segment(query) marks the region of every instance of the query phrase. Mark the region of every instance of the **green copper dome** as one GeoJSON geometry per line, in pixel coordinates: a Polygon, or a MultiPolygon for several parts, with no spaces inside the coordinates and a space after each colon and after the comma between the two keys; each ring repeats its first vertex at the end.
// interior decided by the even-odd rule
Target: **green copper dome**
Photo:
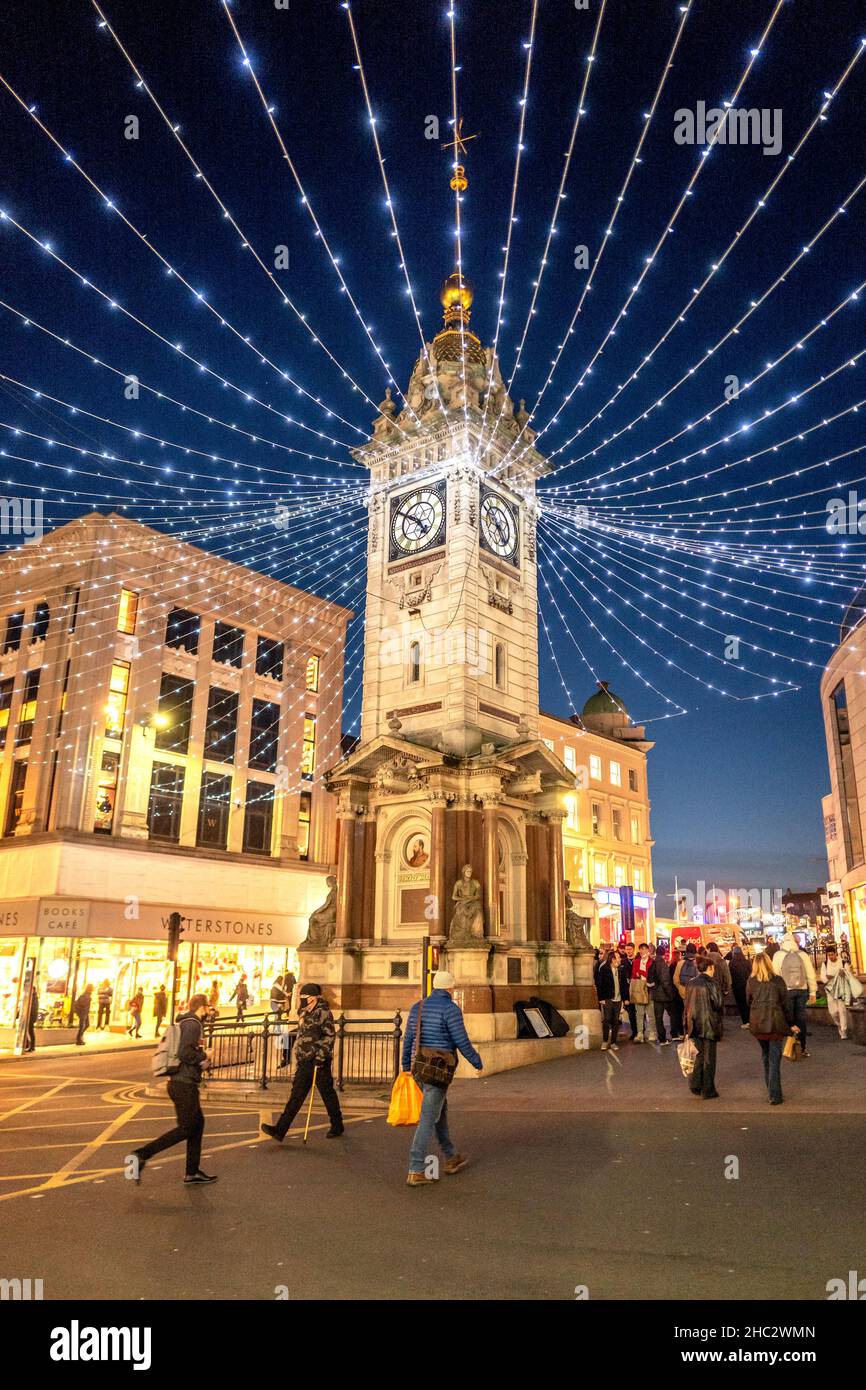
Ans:
{"type": "Polygon", "coordinates": [[[623,701],[613,692],[609,688],[606,682],[599,682],[599,689],[588,699],[583,708],[582,717],[597,715],[623,715],[628,716],[628,712],[623,701]]]}

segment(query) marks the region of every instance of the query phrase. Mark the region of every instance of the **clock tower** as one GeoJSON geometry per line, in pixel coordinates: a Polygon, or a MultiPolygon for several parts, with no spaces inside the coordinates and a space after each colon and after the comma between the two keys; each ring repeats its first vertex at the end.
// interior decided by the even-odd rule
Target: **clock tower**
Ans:
{"type": "Polygon", "coordinates": [[[472,289],[457,273],[443,285],[444,326],[416,363],[401,412],[386,398],[369,443],[354,453],[371,471],[362,741],[396,729],[412,740],[460,756],[513,741],[517,728],[537,732],[538,696],[536,533],[535,482],[549,467],[536,449],[524,408],[516,411],[504,388],[497,359],[469,328],[472,289]]]}
{"type": "Polygon", "coordinates": [[[341,1010],[366,1014],[407,1008],[429,982],[422,966],[422,943],[427,938],[457,981],[456,997],[489,1071],[574,1050],[574,1038],[518,1040],[514,1001],[540,995],[592,1037],[600,1031],[591,974],[592,953],[570,909],[563,864],[562,821],[576,779],[539,735],[536,483],[549,467],[537,448],[522,401],[516,410],[503,382],[497,357],[470,328],[473,289],[458,271],[442,285],[443,329],[422,348],[400,408],[387,391],[369,441],[354,453],[370,472],[365,649],[360,740],[325,777],[337,799],[339,830],[335,920],[323,939],[319,921],[301,950],[303,978],[321,983],[341,1010]]]}

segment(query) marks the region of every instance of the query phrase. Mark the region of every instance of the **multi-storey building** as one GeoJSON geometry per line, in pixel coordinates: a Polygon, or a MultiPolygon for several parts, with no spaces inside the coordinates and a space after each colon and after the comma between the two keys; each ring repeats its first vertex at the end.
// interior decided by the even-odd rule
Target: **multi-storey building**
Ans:
{"type": "Polygon", "coordinates": [[[848,926],[852,961],[859,970],[866,964],[866,864],[863,833],[866,815],[866,661],[865,590],[861,590],[850,604],[841,628],[840,642],[825,668],[820,688],[831,785],[830,797],[824,799],[823,808],[828,854],[828,895],[837,901],[833,916],[842,938],[848,926]]]}
{"type": "Polygon", "coordinates": [[[0,1025],[12,1022],[24,958],[36,957],[41,1001],[61,1008],[86,982],[114,984],[113,1023],[122,1024],[125,1002],[140,987],[146,995],[166,977],[167,916],[176,909],[187,919],[180,956],[180,990],[217,986],[224,1001],[243,970],[256,999],[293,957],[335,857],[335,816],[319,772],[339,759],[346,609],[119,516],[92,514],[0,557],[0,1025]]]}
{"type": "Polygon", "coordinates": [[[624,704],[602,681],[599,690],[587,701],[580,716],[563,719],[541,712],[539,729],[544,742],[575,776],[575,790],[565,796],[566,814],[562,829],[565,873],[576,912],[585,918],[592,943],[654,940],[654,899],[651,856],[650,811],[646,754],[653,746],[642,727],[631,724],[624,704]]]}

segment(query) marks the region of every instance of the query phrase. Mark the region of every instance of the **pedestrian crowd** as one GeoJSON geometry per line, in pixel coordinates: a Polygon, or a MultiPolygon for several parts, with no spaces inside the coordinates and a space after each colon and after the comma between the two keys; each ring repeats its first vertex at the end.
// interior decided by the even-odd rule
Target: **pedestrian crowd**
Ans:
{"type": "MultiPolygon", "coordinates": [[[[594,976],[602,1023],[602,1051],[618,1051],[623,1010],[628,1018],[630,1043],[681,1044],[681,1060],[693,1095],[708,1101],[719,1097],[716,1087],[717,1044],[723,1037],[726,998],[731,995],[743,1030],[749,1030],[760,1046],[764,1079],[770,1105],[782,1104],[781,1058],[809,1057],[807,1007],[817,1001],[818,983],[813,961],[791,932],[780,941],[755,950],[751,960],[740,945],[734,945],[725,958],[716,942],[690,944],[669,954],[665,944],[642,943],[597,949],[594,976]]],[[[863,985],[832,942],[826,949],[820,973],[830,1015],[841,1039],[847,1038],[847,1006],[863,993],[863,985]]]]}

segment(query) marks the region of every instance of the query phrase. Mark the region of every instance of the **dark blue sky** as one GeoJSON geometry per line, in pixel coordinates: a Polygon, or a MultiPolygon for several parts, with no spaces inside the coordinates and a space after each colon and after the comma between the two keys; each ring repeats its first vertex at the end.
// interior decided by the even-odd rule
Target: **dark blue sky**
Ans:
{"type": "MultiPolygon", "coordinates": [[[[544,484],[548,506],[541,599],[565,683],[579,709],[600,675],[656,737],[651,767],[657,889],[699,879],[737,887],[812,887],[826,877],[819,800],[828,783],[816,686],[863,544],[854,540],[845,563],[823,528],[825,501],[866,474],[858,454],[797,478],[779,477],[862,445],[862,412],[811,430],[866,395],[859,363],[730,443],[714,442],[808,387],[866,346],[863,302],[848,305],[742,399],[698,425],[722,400],[727,376],[748,380],[826,317],[866,275],[861,194],[739,332],[647,418],[625,428],[670,389],[772,284],[866,174],[862,118],[866,57],[693,310],[599,421],[584,428],[664,334],[780,169],[866,35],[861,5],[800,0],[784,4],[737,105],[782,112],[782,153],[775,158],[754,147],[716,147],[624,320],[542,445],[564,470],[544,484]],[[825,560],[825,573],[774,579],[754,565],[710,567],[696,542],[744,540],[720,508],[751,504],[752,543],[802,547],[825,560]],[[614,507],[620,529],[579,531],[561,515],[586,504],[597,522],[614,507]],[[704,481],[697,475],[801,432],[805,438],[704,481]],[[647,521],[690,540],[689,555],[649,538],[647,521]],[[726,633],[743,639],[740,662],[723,663],[726,633]],[[754,702],[774,678],[802,689],[754,702]]],[[[328,417],[245,345],[164,268],[68,163],[7,91],[0,88],[0,207],[123,306],[216,373],[213,378],[112,308],[7,222],[0,222],[3,301],[86,351],[80,355],[0,310],[0,421],[54,438],[54,447],[1,429],[6,489],[44,487],[51,522],[123,503],[137,516],[359,607],[362,513],[335,507],[281,535],[262,520],[295,479],[362,478],[348,456],[374,412],[302,326],[214,204],[87,0],[19,0],[0,15],[0,73],[169,263],[270,360],[336,413],[328,417]],[[232,432],[146,393],[127,402],[121,377],[91,363],[90,355],[230,425],[232,432]],[[162,447],[28,394],[8,377],[180,447],[162,447]],[[96,459],[62,450],[62,442],[120,458],[96,459]],[[123,138],[128,115],[140,120],[138,140],[123,138]]],[[[212,184],[268,267],[286,245],[290,265],[273,273],[347,374],[377,403],[388,379],[347,300],[285,165],[219,0],[105,0],[104,13],[212,184]]],[[[398,383],[405,386],[420,345],[396,256],[345,14],[334,0],[235,0],[231,8],[292,159],[360,310],[398,383]]],[[[682,14],[677,4],[608,0],[563,205],[513,392],[532,407],[587,282],[573,249],[584,244],[595,259],[682,14]]],[[[534,423],[545,427],[601,345],[692,176],[701,150],[674,142],[675,111],[731,96],[775,3],[693,0],[676,58],[604,257],[534,423]]],[[[428,338],[439,328],[438,286],[453,266],[453,206],[445,154],[425,134],[428,116],[450,117],[449,25],[445,0],[355,0],[352,8],[415,295],[428,338]]],[[[473,328],[493,341],[532,0],[456,0],[459,101],[471,133],[462,259],[476,287],[473,328]]],[[[540,0],[500,356],[507,379],[524,329],[600,4],[540,0]]],[[[567,715],[569,702],[541,634],[543,705],[567,715]]],[[[351,716],[357,716],[358,669],[350,676],[351,716]]]]}

